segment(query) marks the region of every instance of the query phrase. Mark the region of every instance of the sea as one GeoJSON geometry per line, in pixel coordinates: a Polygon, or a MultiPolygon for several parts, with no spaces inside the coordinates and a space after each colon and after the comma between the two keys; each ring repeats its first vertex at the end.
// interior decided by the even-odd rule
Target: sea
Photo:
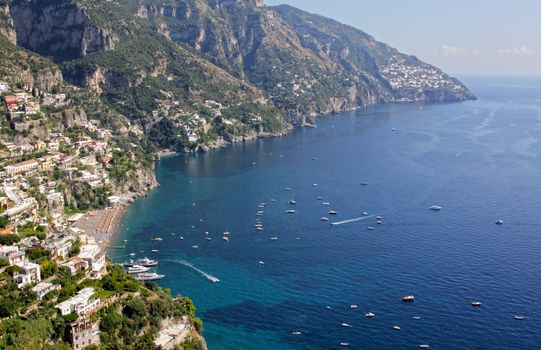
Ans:
{"type": "Polygon", "coordinates": [[[204,324],[204,336],[211,350],[266,349],[341,349],[346,342],[350,349],[416,349],[425,344],[432,349],[541,349],[541,78],[467,77],[462,78],[479,99],[460,103],[421,105],[387,105],[318,119],[318,128],[297,129],[287,136],[238,143],[206,154],[188,154],[162,158],[155,167],[160,187],[136,202],[126,211],[117,240],[128,240],[126,249],[110,251],[115,261],[124,261],[129,252],[159,260],[158,272],[166,276],[157,283],[175,293],[191,297],[204,324]],[[414,295],[415,302],[401,302],[404,295],[414,295]],[[432,205],[442,206],[440,211],[429,210],[432,205]],[[480,307],[471,306],[474,301],[482,302],[480,307]],[[264,231],[254,229],[259,222],[264,231]]]}

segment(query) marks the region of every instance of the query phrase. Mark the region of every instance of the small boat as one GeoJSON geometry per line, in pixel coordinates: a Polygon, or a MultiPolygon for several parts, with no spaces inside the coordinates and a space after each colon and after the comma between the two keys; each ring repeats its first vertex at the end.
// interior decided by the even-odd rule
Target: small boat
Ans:
{"type": "Polygon", "coordinates": [[[263,231],[264,230],[263,226],[258,226],[257,228],[256,226],[256,231],[263,231]]]}
{"type": "Polygon", "coordinates": [[[370,214],[368,212],[364,211],[363,213],[362,211],[362,216],[367,216],[370,214]]]}
{"type": "Polygon", "coordinates": [[[295,214],[296,211],[294,210],[287,210],[286,213],[289,214],[295,214]]]}
{"type": "Polygon", "coordinates": [[[193,249],[197,249],[200,247],[197,245],[193,245],[192,247],[193,249]]]}
{"type": "Polygon", "coordinates": [[[415,320],[421,320],[421,317],[419,316],[413,316],[412,318],[415,320]]]}
{"type": "Polygon", "coordinates": [[[376,315],[374,314],[375,313],[369,312],[365,314],[365,317],[370,318],[374,317],[376,315]]]}
{"type": "Polygon", "coordinates": [[[229,242],[229,237],[225,236],[221,239],[223,239],[225,241],[229,242]]]}
{"type": "Polygon", "coordinates": [[[160,252],[158,251],[160,250],[154,249],[152,250],[151,251],[151,252],[156,253],[160,252]]]}
{"type": "Polygon", "coordinates": [[[349,343],[345,342],[342,342],[341,341],[340,346],[345,347],[349,347],[349,343]]]}
{"type": "Polygon", "coordinates": [[[349,306],[351,307],[349,308],[354,309],[358,308],[358,305],[357,304],[353,304],[349,306]]]}
{"type": "Polygon", "coordinates": [[[326,309],[329,310],[332,308],[330,306],[326,306],[326,309]]]}
{"type": "Polygon", "coordinates": [[[426,349],[427,349],[431,347],[427,344],[421,344],[420,343],[419,348],[426,349]]]}
{"type": "Polygon", "coordinates": [[[335,211],[331,211],[327,214],[332,215],[338,215],[338,212],[335,211]]]}
{"type": "Polygon", "coordinates": [[[258,208],[265,208],[266,207],[266,203],[260,203],[258,206],[258,208]]]}
{"type": "Polygon", "coordinates": [[[394,132],[395,131],[397,131],[397,129],[395,128],[390,129],[394,132]]]}
{"type": "Polygon", "coordinates": [[[318,187],[318,185],[319,184],[315,183],[314,182],[313,187],[318,187]]]}
{"type": "Polygon", "coordinates": [[[139,273],[135,278],[140,281],[146,281],[153,280],[157,280],[162,278],[166,276],[164,275],[160,275],[156,273],[139,273]]]}
{"type": "Polygon", "coordinates": [[[126,239],[123,240],[124,243],[128,243],[128,240],[126,239]]]}
{"type": "Polygon", "coordinates": [[[258,211],[257,213],[256,211],[256,216],[263,216],[264,214],[264,212],[262,211],[258,211]]]}
{"type": "Polygon", "coordinates": [[[262,262],[260,259],[259,263],[260,265],[264,265],[265,264],[263,260],[262,262]]]}
{"type": "Polygon", "coordinates": [[[163,241],[163,238],[159,237],[155,237],[151,240],[156,241],[163,241]]]}
{"type": "Polygon", "coordinates": [[[350,324],[346,323],[342,323],[341,325],[342,327],[351,328],[352,326],[350,324]]]}
{"type": "Polygon", "coordinates": [[[412,295],[406,295],[402,297],[402,301],[405,302],[413,302],[415,299],[416,298],[412,295]]]}
{"type": "Polygon", "coordinates": [[[317,157],[313,157],[312,160],[315,160],[313,161],[317,160],[317,157]]]}
{"type": "Polygon", "coordinates": [[[328,202],[326,202],[321,203],[325,206],[329,206],[332,204],[328,202]]]}
{"type": "Polygon", "coordinates": [[[361,182],[360,185],[363,186],[368,186],[368,183],[366,182],[361,182]]]}
{"type": "Polygon", "coordinates": [[[317,200],[323,200],[323,197],[317,197],[317,200]]]}
{"type": "Polygon", "coordinates": [[[375,228],[371,226],[370,226],[366,229],[370,230],[374,230],[375,228]]]}
{"type": "Polygon", "coordinates": [[[213,239],[209,237],[206,237],[205,240],[210,241],[213,239]]]}
{"type": "Polygon", "coordinates": [[[288,202],[293,205],[297,204],[298,203],[294,200],[292,199],[288,202]]]}
{"type": "Polygon", "coordinates": [[[382,217],[378,215],[378,217],[377,215],[375,219],[378,221],[381,221],[382,219],[382,217]]]}
{"type": "Polygon", "coordinates": [[[270,240],[274,241],[278,240],[278,237],[274,237],[276,236],[272,237],[271,236],[270,240]]]}
{"type": "Polygon", "coordinates": [[[184,237],[182,236],[178,238],[181,240],[184,240],[184,237]]]}
{"type": "Polygon", "coordinates": [[[135,266],[128,267],[127,273],[130,274],[136,274],[146,272],[150,270],[150,268],[139,265],[133,265],[135,266]]]}
{"type": "Polygon", "coordinates": [[[483,304],[479,301],[475,301],[471,303],[472,307],[479,307],[483,304]]]}
{"type": "Polygon", "coordinates": [[[516,315],[514,317],[515,320],[524,320],[524,316],[516,315]]]}
{"type": "Polygon", "coordinates": [[[399,326],[395,325],[393,327],[394,330],[401,330],[401,328],[399,326]]]}
{"type": "Polygon", "coordinates": [[[136,255],[136,253],[130,253],[130,254],[128,255],[132,257],[136,255]]]}
{"type": "Polygon", "coordinates": [[[443,208],[441,206],[437,205],[432,205],[429,209],[433,211],[439,211],[443,208]]]}
{"type": "Polygon", "coordinates": [[[504,221],[503,223],[503,220],[500,219],[495,222],[497,225],[503,225],[504,221]]]}
{"type": "Polygon", "coordinates": [[[228,231],[224,231],[223,234],[225,236],[229,236],[230,234],[230,232],[228,231]]]}
{"type": "Polygon", "coordinates": [[[153,267],[158,265],[158,262],[155,260],[150,259],[146,257],[144,257],[144,258],[136,260],[135,263],[135,265],[140,265],[146,267],[153,267]]]}
{"type": "Polygon", "coordinates": [[[293,334],[291,335],[301,335],[302,333],[303,332],[295,331],[291,333],[293,334]]]}
{"type": "Polygon", "coordinates": [[[289,192],[290,190],[291,192],[291,188],[288,187],[284,189],[289,192]]]}
{"type": "Polygon", "coordinates": [[[381,225],[384,223],[380,220],[379,220],[375,222],[377,223],[375,224],[381,225]]]}
{"type": "Polygon", "coordinates": [[[321,217],[320,220],[323,221],[328,221],[330,220],[326,217],[321,217]]]}
{"type": "Polygon", "coordinates": [[[274,199],[270,199],[271,202],[277,202],[277,200],[273,198],[274,199]]]}

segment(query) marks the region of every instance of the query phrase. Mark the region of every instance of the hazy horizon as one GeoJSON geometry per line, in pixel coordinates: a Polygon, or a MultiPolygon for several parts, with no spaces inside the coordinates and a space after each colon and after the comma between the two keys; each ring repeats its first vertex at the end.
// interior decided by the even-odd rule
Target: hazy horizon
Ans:
{"type": "Polygon", "coordinates": [[[485,0],[473,2],[458,0],[451,4],[441,1],[419,0],[405,2],[398,0],[383,0],[376,3],[353,0],[341,0],[337,2],[330,2],[326,0],[264,0],[267,5],[287,4],[310,12],[319,14],[358,28],[405,53],[414,55],[427,62],[435,65],[454,75],[529,76],[541,76],[541,24],[538,20],[538,15],[541,11],[541,3],[533,0],[503,1],[496,2],[485,0]]]}

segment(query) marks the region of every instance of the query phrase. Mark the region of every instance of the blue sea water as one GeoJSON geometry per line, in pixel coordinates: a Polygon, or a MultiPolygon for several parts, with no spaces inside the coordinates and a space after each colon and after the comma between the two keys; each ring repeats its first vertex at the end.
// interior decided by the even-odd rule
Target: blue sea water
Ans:
{"type": "Polygon", "coordinates": [[[541,349],[541,79],[465,78],[480,100],[453,104],[429,105],[392,105],[320,119],[318,129],[298,129],[285,137],[241,143],[206,154],[176,156],[162,159],[157,165],[157,177],[162,186],[131,206],[123,220],[118,240],[129,239],[127,251],[160,260],[158,271],[167,275],[159,284],[193,299],[204,322],[204,335],[211,350],[256,349],[340,349],[340,342],[348,342],[351,349],[414,349],[425,343],[434,349],[541,349]],[[383,216],[383,225],[376,224],[374,217],[334,227],[330,222],[360,217],[363,211],[383,216]],[[254,231],[257,210],[264,210],[264,232],[254,231]],[[178,262],[186,262],[221,280],[214,284],[204,274],[178,262]],[[319,219],[333,209],[340,214],[325,223],[319,219]],[[405,304],[400,301],[404,294],[415,294],[415,303],[405,304]],[[444,207],[438,213],[427,209],[434,204],[444,207]],[[224,230],[231,233],[229,243],[221,239],[224,230]],[[472,308],[471,301],[482,301],[481,308],[472,308]],[[363,316],[369,311],[377,314],[372,320],[363,316]],[[513,315],[524,315],[523,321],[515,320],[513,315]],[[264,209],[257,208],[260,202],[268,203],[264,209]],[[288,204],[293,197],[298,205],[288,204]],[[295,214],[284,213],[293,207],[295,214]],[[150,240],[158,235],[163,241],[150,240]],[[494,224],[500,218],[505,225],[494,224]]]}

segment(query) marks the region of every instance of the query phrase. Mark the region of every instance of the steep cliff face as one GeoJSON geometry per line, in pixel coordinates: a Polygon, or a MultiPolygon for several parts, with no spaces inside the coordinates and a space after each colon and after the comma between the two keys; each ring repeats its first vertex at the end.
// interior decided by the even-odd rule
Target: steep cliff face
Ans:
{"type": "Polygon", "coordinates": [[[10,7],[6,4],[0,4],[0,34],[5,36],[11,43],[16,44],[17,38],[15,30],[13,27],[13,20],[11,16],[10,7]]]}
{"type": "Polygon", "coordinates": [[[15,0],[10,5],[11,16],[19,45],[42,55],[51,57],[56,61],[78,58],[100,50],[110,50],[114,48],[114,44],[118,39],[106,29],[97,27],[90,24],[88,15],[72,1],[64,0],[52,2],[48,1],[37,1],[15,0]]]}

